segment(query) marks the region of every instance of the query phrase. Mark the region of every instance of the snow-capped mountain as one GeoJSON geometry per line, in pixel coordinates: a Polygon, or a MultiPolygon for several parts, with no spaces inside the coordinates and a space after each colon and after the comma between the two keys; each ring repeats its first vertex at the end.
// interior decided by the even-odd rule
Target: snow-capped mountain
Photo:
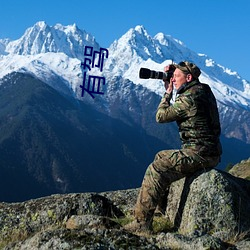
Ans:
{"type": "MultiPolygon", "coordinates": [[[[164,66],[172,62],[177,63],[184,60],[191,61],[195,63],[201,68],[202,72],[200,80],[209,84],[212,88],[219,102],[236,107],[240,106],[246,109],[250,109],[250,83],[246,80],[241,78],[236,72],[217,64],[210,58],[206,55],[194,52],[189,49],[180,41],[162,33],[158,33],[152,38],[143,26],[137,26],[131,29],[119,39],[113,42],[109,48],[109,58],[105,61],[104,76],[109,80],[116,76],[120,76],[129,80],[136,84],[140,84],[152,91],[160,95],[164,92],[162,81],[149,79],[139,79],[139,71],[140,67],[146,67],[158,71],[162,71],[164,66]]],[[[82,73],[80,68],[80,64],[84,59],[84,46],[92,46],[95,50],[99,50],[100,46],[92,35],[80,29],[75,25],[62,26],[61,23],[51,27],[44,22],[38,22],[32,27],[27,29],[24,34],[20,39],[13,41],[6,39],[0,39],[0,64],[1,68],[0,77],[14,71],[31,72],[40,79],[49,81],[52,75],[56,75],[62,79],[70,89],[77,93],[82,80],[82,73]]]]}
{"type": "Polygon", "coordinates": [[[72,58],[77,58],[83,61],[84,50],[84,46],[92,46],[95,48],[100,48],[94,37],[86,32],[79,29],[75,24],[67,26],[63,26],[60,24],[56,24],[55,26],[51,27],[42,21],[37,23],[32,27],[27,29],[24,34],[20,39],[13,41],[9,42],[6,46],[5,51],[10,54],[25,55],[34,55],[42,53],[53,52],[61,52],[72,58]]]}
{"type": "MultiPolygon", "coordinates": [[[[142,86],[148,90],[153,92],[160,96],[164,93],[163,85],[161,80],[144,79],[140,79],[138,72],[141,67],[146,67],[158,71],[162,71],[163,67],[172,62],[177,63],[184,60],[191,61],[198,65],[203,70],[199,80],[210,85],[217,99],[220,108],[221,116],[228,119],[232,122],[237,119],[238,112],[244,110],[248,113],[250,109],[250,83],[231,70],[217,64],[210,58],[206,55],[197,53],[187,48],[184,43],[170,36],[162,33],[158,33],[153,37],[149,35],[143,26],[138,26],[132,28],[120,38],[112,43],[108,49],[109,53],[109,57],[105,60],[104,69],[101,73],[106,79],[105,91],[105,95],[99,98],[105,107],[107,112],[110,112],[111,103],[115,101],[115,96],[120,92],[119,96],[127,103],[127,95],[126,90],[117,89],[115,94],[112,82],[127,78],[130,82],[130,85],[134,84],[142,86]],[[233,115],[228,117],[228,112],[233,115]]],[[[94,37],[86,32],[80,29],[75,25],[62,26],[61,23],[51,27],[44,22],[38,22],[32,27],[28,28],[20,39],[13,41],[6,39],[0,39],[0,65],[1,67],[0,78],[14,71],[21,72],[26,72],[45,82],[59,91],[66,92],[73,95],[83,101],[88,101],[88,98],[82,98],[80,93],[83,74],[80,66],[84,58],[84,46],[92,46],[95,50],[99,50],[101,46],[96,42],[94,37]]],[[[250,140],[249,128],[242,135],[250,140]]],[[[98,70],[92,69],[92,72],[98,72],[98,70]]],[[[129,111],[134,108],[129,106],[129,111]]],[[[140,94],[136,97],[140,98],[140,94]]]]}
{"type": "Polygon", "coordinates": [[[138,73],[140,67],[144,67],[159,71],[163,71],[164,66],[165,66],[172,62],[177,63],[185,60],[193,62],[199,66],[202,72],[200,79],[201,81],[209,84],[212,88],[219,102],[226,104],[239,105],[248,109],[250,108],[250,83],[240,77],[237,73],[217,64],[210,58],[203,54],[198,54],[188,49],[182,42],[175,39],[170,36],[159,33],[153,37],[149,36],[143,26],[136,26],[135,28],[130,30],[118,40],[113,43],[109,48],[110,56],[106,64],[106,74],[111,76],[116,75],[121,75],[126,78],[137,84],[141,84],[160,95],[164,92],[162,81],[156,81],[140,79],[138,73]]]}
{"type": "Polygon", "coordinates": [[[75,91],[76,93],[82,81],[82,74],[80,66],[81,63],[84,59],[84,46],[92,46],[96,51],[100,47],[93,36],[81,30],[75,25],[63,26],[60,24],[51,27],[44,22],[38,22],[32,27],[27,29],[24,34],[19,40],[12,41],[5,39],[0,40],[0,65],[3,70],[0,72],[0,79],[5,75],[15,71],[20,72],[27,72],[32,74],[41,80],[45,80],[49,84],[59,90],[65,90],[65,86],[57,86],[57,79],[59,78],[64,81],[68,89],[75,91]]]}

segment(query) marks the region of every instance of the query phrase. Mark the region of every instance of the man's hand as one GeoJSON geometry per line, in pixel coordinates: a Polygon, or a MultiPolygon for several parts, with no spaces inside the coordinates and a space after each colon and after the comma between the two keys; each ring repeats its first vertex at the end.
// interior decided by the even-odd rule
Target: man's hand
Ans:
{"type": "MultiPolygon", "coordinates": [[[[168,80],[162,80],[164,81],[164,85],[166,90],[166,93],[170,94],[173,90],[173,85],[172,78],[170,78],[170,82],[166,81],[168,80]]],[[[164,72],[168,72],[170,68],[170,65],[164,67],[164,72]]]]}

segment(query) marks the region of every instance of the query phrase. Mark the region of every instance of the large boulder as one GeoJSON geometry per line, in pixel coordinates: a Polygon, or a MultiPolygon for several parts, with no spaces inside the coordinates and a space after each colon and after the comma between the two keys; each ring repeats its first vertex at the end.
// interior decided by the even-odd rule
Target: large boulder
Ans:
{"type": "Polygon", "coordinates": [[[207,234],[212,235],[221,239],[227,241],[242,233],[249,232],[250,228],[250,218],[249,214],[250,208],[250,181],[235,177],[225,172],[214,169],[212,170],[200,171],[191,177],[182,179],[173,183],[170,188],[168,197],[166,214],[170,220],[175,226],[181,234],[188,236],[201,235],[207,234]]]}
{"type": "MultiPolygon", "coordinates": [[[[0,250],[5,245],[11,242],[22,241],[40,232],[57,230],[61,228],[66,228],[66,224],[71,218],[71,221],[79,216],[85,216],[85,221],[92,220],[92,224],[96,224],[98,220],[98,226],[105,228],[109,228],[111,223],[108,219],[107,221],[99,219],[99,217],[118,218],[124,216],[121,210],[112,204],[112,202],[103,196],[95,193],[81,193],[77,194],[54,195],[19,203],[0,203],[0,250]],[[103,222],[102,226],[99,222],[103,222]]],[[[118,227],[114,222],[113,224],[114,229],[118,227]]],[[[14,245],[11,245],[10,249],[14,249],[14,245]]]]}

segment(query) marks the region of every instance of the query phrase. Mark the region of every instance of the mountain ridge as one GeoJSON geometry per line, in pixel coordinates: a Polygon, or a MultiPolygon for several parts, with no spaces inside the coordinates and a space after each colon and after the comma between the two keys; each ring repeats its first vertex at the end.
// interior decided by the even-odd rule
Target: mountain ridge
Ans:
{"type": "Polygon", "coordinates": [[[3,191],[0,195],[0,200],[9,201],[23,200],[55,193],[111,190],[119,188],[139,186],[142,178],[145,166],[155,154],[155,148],[166,147],[164,143],[152,136],[147,135],[143,129],[133,123],[127,124],[97,111],[91,106],[78,101],[74,98],[62,94],[51,87],[30,75],[21,73],[12,73],[4,78],[6,84],[0,85],[0,167],[0,187],[3,191]]]}
{"type": "Polygon", "coordinates": [[[47,25],[45,21],[38,21],[34,26],[27,29],[24,34],[21,38],[14,41],[9,41],[6,47],[6,52],[11,54],[26,55],[34,55],[42,53],[53,52],[62,52],[70,57],[83,59],[84,50],[84,45],[90,45],[96,48],[100,47],[93,36],[89,34],[85,31],[79,29],[76,24],[72,25],[65,26],[58,24],[51,26],[47,25]]]}
{"type": "Polygon", "coordinates": [[[163,34],[159,33],[153,38],[147,34],[146,30],[142,31],[143,27],[138,28],[138,25],[136,29],[131,29],[117,41],[112,44],[109,49],[112,56],[112,53],[116,59],[117,70],[115,70],[111,67],[113,58],[107,60],[107,71],[111,71],[106,74],[120,74],[137,84],[141,84],[160,95],[165,92],[161,81],[143,80],[138,78],[138,73],[140,67],[147,67],[154,70],[162,71],[163,67],[173,61],[175,63],[185,60],[191,61],[195,63],[201,68],[202,72],[200,80],[209,84],[212,88],[218,100],[219,100],[226,104],[243,104],[242,106],[249,109],[250,91],[250,84],[245,80],[240,78],[238,74],[220,65],[218,65],[211,59],[207,56],[198,54],[190,50],[179,41],[163,34]],[[133,46],[124,46],[132,42],[133,46]],[[140,39],[142,36],[145,38],[142,43],[140,39]],[[124,59],[131,57],[131,60],[126,60],[124,59]],[[221,84],[224,80],[227,84],[221,84]],[[153,50],[153,54],[149,52],[153,50]]]}
{"type": "MultiPolygon", "coordinates": [[[[119,74],[137,84],[141,84],[160,95],[164,92],[163,86],[160,81],[144,80],[139,79],[138,74],[139,68],[146,65],[152,69],[161,71],[166,64],[173,62],[177,63],[183,60],[189,60],[194,62],[201,68],[202,72],[200,80],[210,84],[218,100],[222,101],[226,104],[239,105],[250,110],[249,99],[250,101],[250,83],[242,78],[236,73],[216,63],[210,58],[203,54],[198,54],[189,49],[180,41],[162,33],[158,33],[152,38],[141,24],[132,28],[120,38],[110,45],[109,49],[109,57],[105,63],[103,75],[109,79],[119,74]]],[[[6,53],[10,55],[21,55],[32,57],[40,54],[40,58],[48,52],[54,53],[54,57],[60,56],[60,53],[64,53],[67,57],[80,60],[74,65],[76,69],[84,59],[84,46],[93,46],[94,50],[100,49],[100,45],[95,40],[93,36],[79,29],[76,24],[65,26],[58,24],[51,26],[47,25],[44,21],[39,21],[34,26],[27,29],[22,37],[14,41],[10,41],[6,39],[1,39],[0,44],[5,45],[5,50],[2,49],[1,64],[3,68],[11,68],[17,71],[23,68],[21,65],[17,66],[6,57],[6,53]],[[8,60],[4,62],[5,57],[8,60]]],[[[80,70],[75,75],[71,74],[65,79],[70,84],[72,89],[77,93],[76,83],[71,83],[70,78],[74,75],[82,78],[80,70]]],[[[64,69],[60,69],[56,74],[63,74],[64,69]]],[[[30,64],[37,66],[35,60],[31,60],[30,64]]],[[[52,65],[49,59],[45,58],[48,62],[48,66],[52,65]]],[[[2,72],[0,78],[6,73],[2,72]]],[[[33,72],[27,65],[29,71],[33,72]]]]}

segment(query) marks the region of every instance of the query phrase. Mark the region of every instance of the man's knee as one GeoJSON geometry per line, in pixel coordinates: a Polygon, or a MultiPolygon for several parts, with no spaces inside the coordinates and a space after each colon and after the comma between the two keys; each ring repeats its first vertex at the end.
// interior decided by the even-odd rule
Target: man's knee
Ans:
{"type": "Polygon", "coordinates": [[[158,171],[163,171],[167,169],[172,167],[172,163],[171,163],[170,159],[172,155],[175,151],[176,150],[163,150],[159,152],[155,155],[155,158],[152,164],[153,164],[158,171]]]}

